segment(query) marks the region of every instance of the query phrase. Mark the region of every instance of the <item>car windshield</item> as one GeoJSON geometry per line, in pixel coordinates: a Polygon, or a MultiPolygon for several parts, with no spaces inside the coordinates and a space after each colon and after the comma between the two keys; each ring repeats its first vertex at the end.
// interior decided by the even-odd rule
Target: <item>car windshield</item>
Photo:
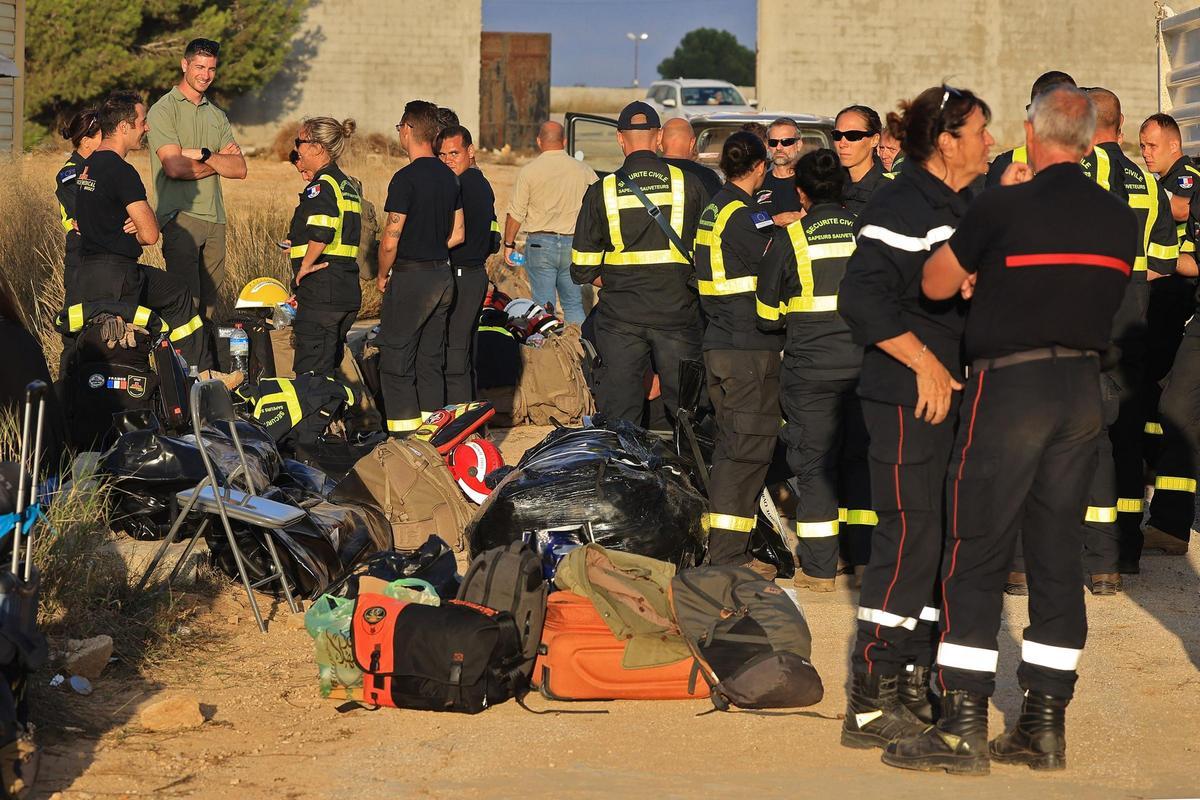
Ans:
{"type": "Polygon", "coordinates": [[[745,101],[738,91],[732,87],[686,87],[681,89],[684,106],[714,106],[735,105],[742,106],[746,105],[745,101]]]}
{"type": "MultiPolygon", "coordinates": [[[[722,123],[720,124],[707,124],[696,127],[698,160],[702,163],[714,166],[718,160],[725,141],[732,133],[742,129],[742,123],[722,123]]],[[[815,149],[832,147],[827,132],[819,128],[800,127],[801,151],[801,155],[815,149]]]]}

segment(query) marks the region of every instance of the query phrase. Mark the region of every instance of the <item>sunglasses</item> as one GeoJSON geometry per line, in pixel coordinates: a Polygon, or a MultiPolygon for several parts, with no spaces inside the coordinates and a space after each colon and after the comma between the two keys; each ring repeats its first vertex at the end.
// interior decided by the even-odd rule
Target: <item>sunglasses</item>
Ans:
{"type": "Polygon", "coordinates": [[[395,129],[398,133],[403,127],[412,127],[411,123],[404,122],[400,122],[395,125],[395,129]]]}
{"type": "Polygon", "coordinates": [[[316,144],[316,142],[312,140],[303,139],[299,138],[294,138],[294,146],[298,149],[301,144],[316,144]]]}
{"type": "Polygon", "coordinates": [[[774,148],[782,146],[783,147],[790,147],[796,144],[798,140],[796,137],[789,137],[780,139],[770,138],[766,140],[769,147],[774,148]]]}
{"type": "Polygon", "coordinates": [[[857,142],[876,135],[868,131],[856,130],[843,131],[834,129],[831,133],[831,138],[836,142],[844,139],[850,142],[857,142]]]}

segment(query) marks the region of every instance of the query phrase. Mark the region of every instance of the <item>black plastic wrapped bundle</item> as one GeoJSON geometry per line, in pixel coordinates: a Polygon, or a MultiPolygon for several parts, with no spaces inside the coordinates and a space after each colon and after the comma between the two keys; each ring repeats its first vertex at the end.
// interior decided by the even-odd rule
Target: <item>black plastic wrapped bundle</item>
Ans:
{"type": "Polygon", "coordinates": [[[708,506],[690,478],[689,465],[652,434],[624,420],[608,421],[598,415],[590,428],[558,428],[525,454],[515,468],[497,485],[466,532],[472,557],[490,548],[523,539],[528,532],[577,527],[580,543],[592,540],[605,547],[668,561],[685,568],[699,562],[705,548],[701,519],[708,506]]]}

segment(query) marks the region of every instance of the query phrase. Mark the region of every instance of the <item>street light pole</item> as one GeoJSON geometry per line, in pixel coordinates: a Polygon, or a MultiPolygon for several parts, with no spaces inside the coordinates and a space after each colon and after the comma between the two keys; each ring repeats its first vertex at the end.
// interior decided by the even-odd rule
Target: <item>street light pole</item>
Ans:
{"type": "Polygon", "coordinates": [[[632,32],[627,32],[626,37],[634,43],[634,64],[633,87],[639,87],[638,70],[638,54],[640,42],[648,39],[648,33],[636,34],[632,32]]]}

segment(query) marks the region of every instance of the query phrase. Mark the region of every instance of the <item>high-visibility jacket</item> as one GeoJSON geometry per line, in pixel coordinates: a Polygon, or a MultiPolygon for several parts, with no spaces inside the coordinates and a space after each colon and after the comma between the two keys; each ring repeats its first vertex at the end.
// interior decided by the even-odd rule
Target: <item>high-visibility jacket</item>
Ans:
{"type": "Polygon", "coordinates": [[[256,385],[247,385],[236,393],[253,408],[253,416],[278,443],[286,438],[302,444],[315,442],[342,409],[355,404],[356,399],[352,390],[344,384],[331,378],[309,374],[290,379],[280,378],[264,378],[256,385]]]}
{"type": "Polygon", "coordinates": [[[68,237],[69,245],[74,238],[74,246],[79,247],[78,233],[76,229],[75,216],[76,199],[78,190],[76,180],[80,166],[84,161],[77,151],[73,151],[56,176],[56,186],[55,193],[59,208],[60,216],[60,224],[66,234],[76,234],[68,237]]]}
{"type": "MultiPolygon", "coordinates": [[[[1159,183],[1167,194],[1169,199],[1173,197],[1182,197],[1190,201],[1200,187],[1200,171],[1189,156],[1182,154],[1171,167],[1159,176],[1159,183]]],[[[1195,253],[1195,244],[1189,228],[1187,219],[1176,223],[1176,230],[1181,252],[1195,253]]]]}
{"type": "Polygon", "coordinates": [[[321,242],[326,244],[317,262],[329,262],[329,268],[307,275],[297,288],[297,298],[300,303],[318,304],[332,309],[355,310],[361,305],[357,261],[360,241],[362,204],[356,184],[342,172],[336,164],[332,163],[317,172],[299,196],[299,203],[293,216],[290,231],[291,247],[289,253],[293,270],[298,270],[311,242],[321,242]]]}
{"type": "MultiPolygon", "coordinates": [[[[1113,191],[1112,174],[1112,165],[1108,154],[1099,147],[1095,147],[1092,152],[1081,159],[1080,164],[1086,174],[1106,190],[1113,191]]],[[[1027,148],[1023,145],[1011,151],[1010,163],[1017,163],[1028,164],[1027,148]]]]}
{"type": "Polygon", "coordinates": [[[760,327],[770,329],[787,328],[784,352],[784,368],[811,379],[836,380],[856,377],[862,364],[862,348],[854,343],[848,326],[837,310],[839,288],[846,271],[847,262],[856,249],[854,230],[855,216],[840,205],[830,203],[813,206],[803,218],[777,231],[773,245],[764,262],[758,284],[756,304],[760,327]]]}
{"type": "Polygon", "coordinates": [[[1124,188],[1127,202],[1137,215],[1142,234],[1136,259],[1133,268],[1133,280],[1145,280],[1147,269],[1162,274],[1174,274],[1179,252],[1178,235],[1165,191],[1149,171],[1136,164],[1122,152],[1119,144],[1113,142],[1097,145],[1094,152],[1106,152],[1113,165],[1113,181],[1119,175],[1124,188]]]}
{"type": "Polygon", "coordinates": [[[698,324],[699,316],[692,261],[695,234],[703,202],[703,190],[698,178],[668,164],[649,151],[636,151],[628,155],[621,169],[658,209],[684,247],[677,248],[633,192],[612,174],[589,186],[582,200],[573,240],[571,275],[576,284],[587,284],[600,277],[603,285],[599,305],[604,316],[618,321],[664,329],[691,328],[698,324]]]}
{"type": "Polygon", "coordinates": [[[703,346],[705,350],[716,349],[764,350],[779,352],[782,345],[781,336],[760,331],[756,323],[755,294],[760,266],[772,245],[772,234],[775,228],[770,215],[754,198],[733,183],[727,183],[712,198],[701,214],[695,241],[695,260],[697,287],[706,322],[703,346]]]}

